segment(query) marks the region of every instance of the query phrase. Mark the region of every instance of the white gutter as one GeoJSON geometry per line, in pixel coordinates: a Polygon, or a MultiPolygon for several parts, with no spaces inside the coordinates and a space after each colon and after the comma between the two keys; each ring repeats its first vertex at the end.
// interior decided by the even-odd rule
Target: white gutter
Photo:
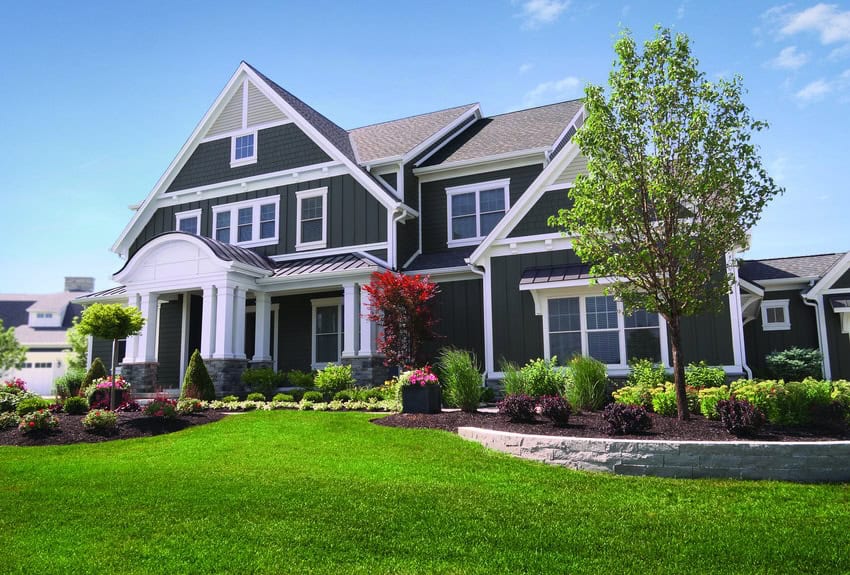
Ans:
{"type": "Polygon", "coordinates": [[[825,318],[823,314],[823,295],[818,295],[816,299],[812,299],[804,292],[801,296],[804,304],[811,307],[815,308],[815,312],[818,336],[818,346],[823,358],[822,373],[824,380],[831,380],[831,369],[827,337],[825,329],[825,318]]]}

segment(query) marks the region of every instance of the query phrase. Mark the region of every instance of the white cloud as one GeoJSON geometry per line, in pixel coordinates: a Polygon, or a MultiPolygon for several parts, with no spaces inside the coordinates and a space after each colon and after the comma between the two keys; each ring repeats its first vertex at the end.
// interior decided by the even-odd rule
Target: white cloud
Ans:
{"type": "Polygon", "coordinates": [[[534,66],[534,64],[530,63],[524,63],[519,67],[518,71],[521,75],[526,73],[531,70],[534,66]]]}
{"type": "Polygon", "coordinates": [[[770,65],[776,68],[794,70],[798,69],[809,61],[809,55],[798,51],[796,46],[790,46],[781,50],[777,57],[770,61],[770,65]]]}
{"type": "Polygon", "coordinates": [[[828,58],[831,61],[836,61],[845,59],[850,57],[850,43],[844,45],[834,49],[829,53],[828,58]]]}
{"type": "Polygon", "coordinates": [[[523,28],[528,29],[534,29],[557,20],[562,13],[570,6],[570,0],[527,0],[521,4],[522,11],[520,15],[523,19],[523,28]]]}
{"type": "Polygon", "coordinates": [[[785,24],[780,30],[783,35],[791,35],[802,32],[816,32],[820,37],[821,43],[826,45],[838,42],[850,42],[850,10],[842,12],[837,5],[820,3],[816,5],[801,11],[784,15],[785,24]]]}
{"type": "Polygon", "coordinates": [[[678,6],[677,11],[677,19],[681,20],[682,19],[684,18],[686,11],[686,2],[683,2],[678,6]]]}
{"type": "Polygon", "coordinates": [[[794,96],[800,103],[807,104],[821,100],[827,94],[832,91],[832,87],[830,83],[822,79],[818,79],[818,80],[811,82],[797,92],[794,96]]]}
{"type": "Polygon", "coordinates": [[[621,9],[621,18],[627,18],[629,15],[631,11],[631,5],[627,4],[625,4],[621,9]]]}
{"type": "Polygon", "coordinates": [[[581,96],[581,81],[577,78],[572,76],[568,76],[560,80],[544,82],[539,84],[524,95],[524,105],[528,107],[540,105],[544,103],[575,98],[581,96]]]}
{"type": "Polygon", "coordinates": [[[781,183],[785,181],[787,176],[787,168],[789,164],[788,158],[783,155],[779,155],[767,163],[767,171],[776,181],[781,183]]]}

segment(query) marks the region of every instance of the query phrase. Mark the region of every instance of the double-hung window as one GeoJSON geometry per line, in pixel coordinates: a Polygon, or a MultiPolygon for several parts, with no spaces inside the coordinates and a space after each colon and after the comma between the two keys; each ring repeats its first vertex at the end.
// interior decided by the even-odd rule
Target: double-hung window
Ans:
{"type": "Polygon", "coordinates": [[[340,358],[343,345],[343,298],[323,298],[311,300],[312,308],[312,363],[314,368],[324,367],[327,363],[338,362],[340,358]]]}
{"type": "Polygon", "coordinates": [[[257,131],[251,131],[251,132],[234,135],[231,139],[231,167],[235,167],[257,162],[257,131]]]}
{"type": "Polygon", "coordinates": [[[296,233],[296,250],[304,250],[324,248],[327,244],[327,187],[296,192],[296,200],[297,204],[296,213],[297,228],[296,233]]]}
{"type": "Polygon", "coordinates": [[[269,197],[228,204],[213,206],[213,237],[219,241],[248,247],[273,244],[278,243],[279,196],[269,196],[269,197]]]}
{"type": "Polygon", "coordinates": [[[763,300],[761,304],[763,330],[767,331],[790,330],[789,300],[784,299],[782,300],[763,300]]]}
{"type": "Polygon", "coordinates": [[[175,224],[177,230],[183,232],[198,235],[200,234],[200,227],[201,209],[197,209],[176,213],[175,216],[176,221],[175,224]]]}
{"type": "Polygon", "coordinates": [[[475,244],[490,233],[509,209],[509,179],[446,188],[447,198],[448,224],[448,239],[447,243],[449,247],[475,244]]]}

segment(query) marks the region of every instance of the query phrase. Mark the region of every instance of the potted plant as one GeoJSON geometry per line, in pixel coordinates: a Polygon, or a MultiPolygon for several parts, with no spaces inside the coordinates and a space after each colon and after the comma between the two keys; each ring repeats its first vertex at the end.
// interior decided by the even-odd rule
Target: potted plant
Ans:
{"type": "Polygon", "coordinates": [[[398,376],[401,384],[402,413],[439,413],[441,409],[441,389],[438,379],[429,366],[405,372],[398,376]]]}

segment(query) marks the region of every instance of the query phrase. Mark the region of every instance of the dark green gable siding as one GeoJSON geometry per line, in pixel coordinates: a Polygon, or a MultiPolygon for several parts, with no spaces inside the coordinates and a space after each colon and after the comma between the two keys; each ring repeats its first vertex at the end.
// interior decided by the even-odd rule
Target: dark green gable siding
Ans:
{"type": "Polygon", "coordinates": [[[747,363],[756,377],[771,377],[766,368],[765,359],[767,355],[775,351],[782,351],[792,347],[813,348],[818,349],[817,321],[814,308],[805,305],[803,301],[799,290],[769,291],[764,294],[764,301],[789,299],[789,318],[792,329],[786,330],[764,331],[762,321],[761,310],[753,320],[744,325],[744,334],[747,363]]]}
{"type": "Polygon", "coordinates": [[[842,333],[841,326],[840,315],[832,311],[827,302],[825,310],[825,322],[830,360],[831,379],[836,380],[841,379],[850,380],[850,334],[842,333]]]}
{"type": "Polygon", "coordinates": [[[418,248],[418,242],[419,236],[418,231],[418,220],[414,219],[406,222],[396,224],[397,228],[397,268],[401,269],[407,261],[411,258],[418,248]]]}
{"type": "Polygon", "coordinates": [[[437,354],[442,347],[451,346],[474,352],[483,366],[484,356],[483,297],[483,284],[481,280],[462,280],[439,283],[440,292],[435,299],[434,308],[434,316],[438,321],[436,329],[440,337],[437,341],[429,342],[425,347],[425,353],[432,363],[436,361],[437,354]]]}
{"type": "Polygon", "coordinates": [[[160,305],[158,333],[158,354],[157,385],[162,388],[167,389],[179,388],[180,384],[179,378],[180,372],[182,317],[182,294],[177,300],[165,303],[160,305]]]}
{"type": "Polygon", "coordinates": [[[837,280],[829,287],[832,289],[843,289],[850,288],[850,270],[848,270],[837,280]]]}
{"type": "Polygon", "coordinates": [[[200,144],[193,153],[167,190],[169,192],[192,188],[248,177],[331,161],[330,157],[293,123],[290,123],[258,131],[257,137],[257,163],[231,168],[231,138],[228,137],[200,144]]]}
{"type": "Polygon", "coordinates": [[[382,174],[378,177],[382,179],[389,184],[392,188],[397,189],[397,173],[385,173],[387,174],[382,174]]]}
{"type": "Polygon", "coordinates": [[[508,237],[516,237],[536,235],[557,232],[557,228],[550,227],[548,224],[548,218],[557,214],[560,209],[572,206],[572,201],[568,198],[566,189],[555,190],[544,193],[535,204],[508,235],[508,237]]]}
{"type": "Polygon", "coordinates": [[[386,208],[350,175],[343,175],[262,190],[251,191],[224,197],[159,208],[137,237],[130,249],[130,257],[143,245],[159,234],[175,230],[175,213],[195,209],[201,209],[201,234],[210,237],[212,233],[212,206],[280,195],[279,234],[279,244],[252,248],[257,252],[267,256],[295,252],[297,207],[295,192],[323,187],[328,187],[328,248],[383,242],[387,240],[387,217],[386,208]]]}
{"type": "Polygon", "coordinates": [[[529,166],[482,173],[473,175],[423,183],[421,184],[422,196],[422,208],[420,212],[422,220],[422,247],[423,253],[445,250],[447,246],[448,225],[446,188],[503,179],[510,178],[510,187],[509,194],[512,207],[542,170],[542,164],[529,166]]]}

